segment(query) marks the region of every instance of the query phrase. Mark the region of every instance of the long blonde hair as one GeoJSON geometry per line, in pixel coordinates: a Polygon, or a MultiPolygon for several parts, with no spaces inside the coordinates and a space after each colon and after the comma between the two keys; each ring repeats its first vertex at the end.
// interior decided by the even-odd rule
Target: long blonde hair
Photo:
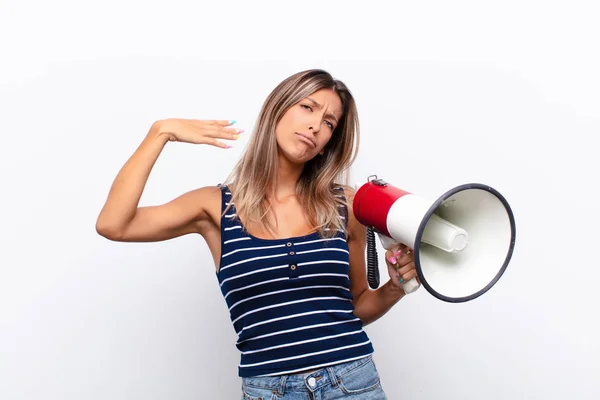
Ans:
{"type": "Polygon", "coordinates": [[[296,73],[283,80],[267,97],[261,109],[251,138],[246,150],[224,184],[235,186],[231,196],[238,215],[243,215],[245,219],[257,224],[273,234],[275,226],[269,217],[272,211],[267,199],[275,193],[278,164],[278,149],[275,133],[276,125],[288,109],[317,90],[324,89],[333,89],[342,101],[342,116],[330,140],[324,149],[324,154],[316,156],[305,164],[304,169],[297,183],[296,194],[310,224],[318,230],[322,236],[332,236],[337,229],[346,232],[345,222],[339,218],[339,210],[343,203],[334,189],[338,186],[347,186],[349,179],[349,168],[356,158],[359,142],[359,124],[355,101],[350,91],[343,82],[335,79],[326,71],[319,69],[313,69],[296,73]]]}

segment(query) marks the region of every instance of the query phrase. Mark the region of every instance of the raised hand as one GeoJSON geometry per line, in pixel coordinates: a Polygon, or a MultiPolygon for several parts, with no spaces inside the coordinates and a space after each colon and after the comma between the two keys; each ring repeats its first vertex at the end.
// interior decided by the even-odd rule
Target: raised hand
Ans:
{"type": "Polygon", "coordinates": [[[232,146],[224,142],[219,139],[230,140],[236,140],[243,131],[242,129],[236,129],[232,127],[235,121],[221,120],[210,120],[178,119],[172,118],[164,120],[157,121],[156,126],[159,134],[164,134],[168,136],[169,141],[198,144],[207,144],[222,148],[229,148],[232,146]]]}

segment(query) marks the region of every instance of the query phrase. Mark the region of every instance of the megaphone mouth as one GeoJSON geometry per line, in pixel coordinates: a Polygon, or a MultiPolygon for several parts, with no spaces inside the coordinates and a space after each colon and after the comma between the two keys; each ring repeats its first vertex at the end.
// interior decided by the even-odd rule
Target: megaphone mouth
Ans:
{"type": "MultiPolygon", "coordinates": [[[[452,303],[466,302],[475,299],[488,291],[498,281],[505,271],[512,257],[516,236],[516,231],[514,215],[506,199],[494,188],[478,183],[469,183],[452,188],[437,199],[427,211],[418,228],[414,245],[414,257],[417,274],[422,284],[430,294],[441,300],[452,303]],[[435,248],[423,238],[430,220],[439,216],[443,218],[445,209],[451,210],[458,220],[456,224],[468,232],[468,239],[464,238],[464,245],[461,249],[461,239],[454,242],[456,248],[443,250],[435,248]],[[452,280],[458,280],[452,268],[452,260],[456,257],[466,257],[471,279],[462,279],[458,285],[452,280]],[[478,233],[487,225],[509,227],[509,232],[500,237],[493,237],[483,240],[478,233]],[[478,219],[469,217],[478,208],[487,207],[492,213],[478,219]],[[428,269],[428,265],[439,265],[440,258],[446,261],[444,267],[428,269]],[[469,246],[480,246],[478,252],[474,252],[469,246]],[[495,265],[493,269],[485,269],[484,265],[495,265]],[[423,251],[427,247],[428,251],[423,251]]],[[[506,228],[499,231],[506,232],[506,228]]]]}

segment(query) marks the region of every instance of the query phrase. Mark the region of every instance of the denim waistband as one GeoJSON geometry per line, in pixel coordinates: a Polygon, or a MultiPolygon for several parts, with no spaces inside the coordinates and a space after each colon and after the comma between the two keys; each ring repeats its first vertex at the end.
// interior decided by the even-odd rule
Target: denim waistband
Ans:
{"type": "Polygon", "coordinates": [[[322,368],[311,372],[277,376],[255,377],[246,377],[242,378],[242,384],[246,386],[271,390],[282,396],[286,390],[305,390],[309,387],[313,392],[325,386],[330,385],[337,387],[340,377],[364,365],[372,360],[372,355],[368,355],[357,360],[322,368]]]}

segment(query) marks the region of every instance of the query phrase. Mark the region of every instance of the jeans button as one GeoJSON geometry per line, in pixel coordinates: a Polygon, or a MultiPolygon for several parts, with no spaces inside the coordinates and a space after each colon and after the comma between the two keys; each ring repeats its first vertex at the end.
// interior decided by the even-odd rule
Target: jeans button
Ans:
{"type": "Polygon", "coordinates": [[[310,377],[308,380],[308,383],[310,387],[314,387],[316,382],[315,378],[314,377],[310,377]]]}

